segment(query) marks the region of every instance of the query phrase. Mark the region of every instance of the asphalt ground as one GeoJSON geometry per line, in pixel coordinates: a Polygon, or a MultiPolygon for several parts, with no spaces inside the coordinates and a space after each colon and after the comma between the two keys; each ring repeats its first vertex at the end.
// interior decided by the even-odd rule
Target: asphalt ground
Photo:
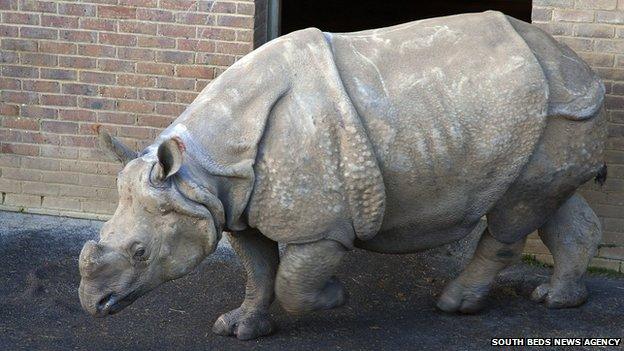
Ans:
{"type": "MultiPolygon", "coordinates": [[[[81,309],[77,294],[79,279],[77,260],[83,242],[96,237],[102,222],[4,212],[0,212],[0,350],[330,350],[495,350],[500,348],[490,346],[491,339],[502,337],[524,338],[533,337],[624,337],[624,278],[595,275],[587,277],[590,299],[586,304],[576,309],[550,310],[527,299],[533,288],[548,278],[551,269],[522,264],[508,268],[496,282],[485,310],[475,315],[458,315],[442,313],[435,308],[436,297],[447,282],[457,274],[463,262],[461,254],[469,241],[414,255],[382,255],[355,250],[348,254],[337,276],[345,283],[350,295],[349,303],[342,308],[299,316],[289,316],[276,303],[272,308],[272,316],[279,328],[274,335],[247,342],[212,334],[211,327],[220,314],[237,307],[243,299],[244,273],[226,242],[188,276],[163,285],[118,314],[104,319],[94,319],[81,309]]],[[[592,347],[567,347],[566,350],[588,349],[592,347]]],[[[555,349],[543,346],[540,350],[555,349]]]]}

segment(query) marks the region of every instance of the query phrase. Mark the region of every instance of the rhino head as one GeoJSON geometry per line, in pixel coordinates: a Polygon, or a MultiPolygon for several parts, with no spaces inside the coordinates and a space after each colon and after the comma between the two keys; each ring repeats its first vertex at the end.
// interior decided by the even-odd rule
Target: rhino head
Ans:
{"type": "Polygon", "coordinates": [[[159,145],[147,149],[141,157],[107,133],[101,132],[100,144],[115,155],[125,166],[118,176],[117,182],[119,198],[118,206],[112,218],[104,224],[101,230],[99,242],[87,241],[80,254],[79,263],[81,278],[79,293],[81,304],[90,314],[101,317],[118,312],[140,297],[166,281],[172,280],[187,274],[215,249],[220,239],[224,214],[222,205],[214,195],[209,181],[194,182],[192,162],[185,160],[184,145],[181,140],[173,138],[162,141],[159,145]]]}

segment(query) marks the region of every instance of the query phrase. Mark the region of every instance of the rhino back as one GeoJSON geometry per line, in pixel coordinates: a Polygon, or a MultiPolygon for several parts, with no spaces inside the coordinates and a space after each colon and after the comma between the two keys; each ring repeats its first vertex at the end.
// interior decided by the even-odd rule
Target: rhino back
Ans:
{"type": "Polygon", "coordinates": [[[548,86],[539,63],[527,45],[500,12],[486,12],[425,20],[383,29],[347,34],[327,34],[343,82],[371,140],[382,171],[386,188],[386,211],[382,227],[385,236],[392,232],[409,231],[413,237],[428,241],[448,241],[448,235],[457,236],[468,232],[505,192],[518,176],[531,155],[543,131],[546,121],[548,86]]]}

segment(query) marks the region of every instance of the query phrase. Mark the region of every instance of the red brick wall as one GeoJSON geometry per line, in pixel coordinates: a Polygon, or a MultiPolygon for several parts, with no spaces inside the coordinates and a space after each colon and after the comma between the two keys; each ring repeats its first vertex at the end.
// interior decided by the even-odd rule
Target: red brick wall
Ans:
{"type": "MultiPolygon", "coordinates": [[[[581,192],[601,219],[604,232],[603,242],[593,263],[594,266],[617,270],[624,272],[624,0],[533,0],[533,22],[552,34],[559,40],[569,46],[588,62],[604,81],[607,90],[606,107],[608,112],[609,128],[606,157],[609,175],[606,184],[602,187],[589,182],[581,192]]],[[[527,251],[543,261],[552,261],[549,253],[537,237],[531,236],[527,246],[527,251]]]]}
{"type": "Polygon", "coordinates": [[[115,176],[120,167],[96,149],[95,126],[101,125],[137,149],[146,145],[184,109],[207,83],[243,55],[252,50],[255,35],[262,34],[262,24],[256,24],[254,33],[254,2],[249,0],[216,1],[196,0],[101,0],[67,1],[0,0],[0,209],[19,210],[86,217],[105,217],[113,211],[116,203],[115,176]]]}

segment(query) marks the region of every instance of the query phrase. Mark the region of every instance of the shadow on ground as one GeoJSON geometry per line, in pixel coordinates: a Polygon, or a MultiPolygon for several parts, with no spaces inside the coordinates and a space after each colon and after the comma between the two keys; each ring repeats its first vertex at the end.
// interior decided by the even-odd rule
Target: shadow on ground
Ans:
{"type": "Polygon", "coordinates": [[[445,253],[453,248],[416,255],[392,256],[355,251],[350,254],[338,275],[351,293],[348,306],[336,310],[316,313],[296,318],[288,315],[275,304],[271,313],[280,328],[276,334],[259,340],[244,342],[212,334],[210,330],[214,321],[220,314],[238,306],[242,300],[244,283],[242,270],[226,244],[189,276],[164,285],[117,315],[104,319],[94,319],[81,310],[77,294],[79,279],[77,259],[83,241],[96,237],[101,222],[0,212],[0,350],[64,350],[68,349],[119,350],[353,350],[474,350],[495,349],[489,346],[491,337],[622,337],[624,329],[624,279],[595,276],[587,278],[591,296],[587,304],[577,309],[549,310],[528,300],[527,296],[537,284],[547,279],[550,270],[522,265],[510,268],[499,279],[485,311],[469,316],[443,314],[434,308],[436,296],[461,266],[456,258],[445,253]]]}

